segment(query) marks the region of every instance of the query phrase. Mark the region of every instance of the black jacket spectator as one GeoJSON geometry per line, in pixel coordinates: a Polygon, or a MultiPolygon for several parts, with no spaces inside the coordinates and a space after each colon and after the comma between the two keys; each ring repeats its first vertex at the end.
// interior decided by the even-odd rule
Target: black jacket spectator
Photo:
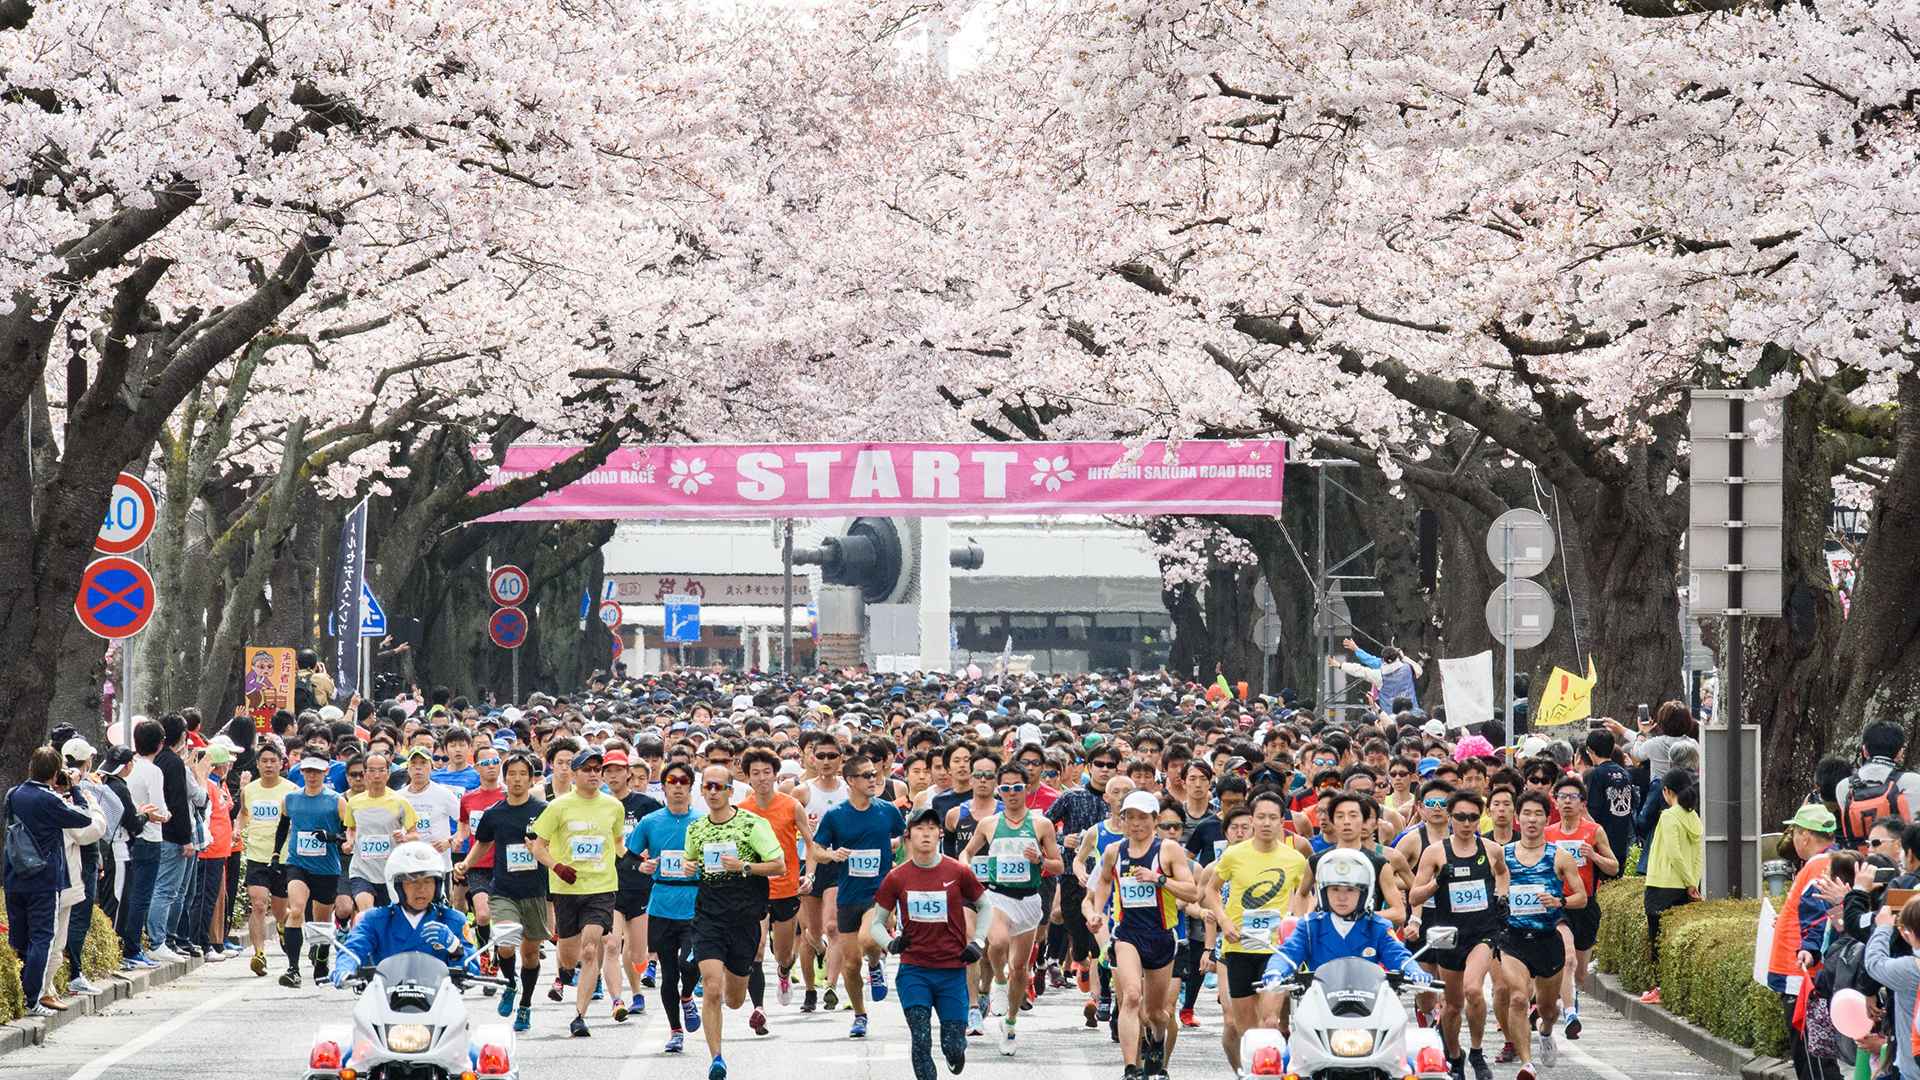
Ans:
{"type": "Polygon", "coordinates": [[[6,860],[3,883],[5,892],[57,892],[69,886],[62,829],[87,827],[92,820],[77,792],[63,797],[45,783],[30,781],[14,788],[7,798],[9,814],[26,826],[47,866],[30,878],[19,875],[10,860],[6,860]]]}
{"type": "Polygon", "coordinates": [[[166,748],[156,755],[154,762],[163,774],[166,809],[170,816],[161,826],[163,841],[184,845],[193,843],[194,834],[188,787],[189,779],[185,763],[172,748],[166,748]]]}

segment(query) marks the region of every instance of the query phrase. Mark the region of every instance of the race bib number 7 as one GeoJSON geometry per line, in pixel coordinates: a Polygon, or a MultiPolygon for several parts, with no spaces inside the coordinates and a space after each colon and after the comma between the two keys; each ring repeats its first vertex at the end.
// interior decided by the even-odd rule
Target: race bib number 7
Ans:
{"type": "Polygon", "coordinates": [[[738,844],[732,841],[705,844],[702,850],[704,871],[717,873],[723,871],[723,858],[727,856],[738,857],[738,844]]]}

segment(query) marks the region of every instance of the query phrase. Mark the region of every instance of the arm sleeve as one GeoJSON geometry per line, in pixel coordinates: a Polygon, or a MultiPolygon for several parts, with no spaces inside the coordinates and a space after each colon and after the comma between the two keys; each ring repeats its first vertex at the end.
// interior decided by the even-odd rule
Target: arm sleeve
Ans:
{"type": "Polygon", "coordinates": [[[1356,645],[1352,651],[1355,660],[1366,667],[1376,669],[1382,667],[1383,661],[1377,656],[1356,645]]]}
{"type": "Polygon", "coordinates": [[[1912,957],[1892,957],[1890,951],[1893,933],[1892,927],[1876,927],[1867,944],[1864,963],[1865,971],[1873,980],[1902,994],[1912,995],[1920,991],[1920,961],[1912,957]]]}
{"type": "Polygon", "coordinates": [[[1345,662],[1340,665],[1340,669],[1351,676],[1362,679],[1376,687],[1380,684],[1381,676],[1377,670],[1355,662],[1345,662]]]}
{"type": "Polygon", "coordinates": [[[1418,963],[1414,961],[1410,952],[1392,931],[1390,926],[1381,925],[1384,920],[1377,917],[1375,923],[1377,942],[1382,967],[1391,970],[1397,970],[1410,976],[1420,970],[1418,963]]]}

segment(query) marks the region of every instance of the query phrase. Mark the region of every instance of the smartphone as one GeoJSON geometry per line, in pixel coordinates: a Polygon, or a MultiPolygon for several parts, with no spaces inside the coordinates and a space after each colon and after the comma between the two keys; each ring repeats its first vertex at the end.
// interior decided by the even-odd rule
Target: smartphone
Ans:
{"type": "Polygon", "coordinates": [[[1900,874],[1897,867],[1874,867],[1874,882],[1875,886],[1885,886],[1900,874]]]}
{"type": "Polygon", "coordinates": [[[1650,709],[1647,703],[1640,703],[1637,709],[1637,716],[1640,721],[1644,722],[1650,719],[1650,709]]]}

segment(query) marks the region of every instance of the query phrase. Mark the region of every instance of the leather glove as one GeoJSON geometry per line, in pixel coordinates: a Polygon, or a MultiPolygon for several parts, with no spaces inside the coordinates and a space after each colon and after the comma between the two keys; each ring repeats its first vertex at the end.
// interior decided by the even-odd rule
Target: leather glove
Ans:
{"type": "Polygon", "coordinates": [[[983,954],[981,946],[976,942],[969,940],[962,951],[961,956],[965,964],[970,965],[978,961],[983,954]]]}
{"type": "Polygon", "coordinates": [[[552,868],[556,877],[568,885],[575,884],[577,877],[577,872],[568,864],[557,864],[552,868]]]}
{"type": "Polygon", "coordinates": [[[452,930],[444,924],[436,922],[424,922],[419,930],[422,943],[434,950],[452,956],[459,945],[459,940],[452,930]]]}
{"type": "Polygon", "coordinates": [[[909,945],[909,940],[907,935],[903,933],[894,936],[890,941],[887,948],[889,954],[897,956],[902,954],[909,945]]]}

